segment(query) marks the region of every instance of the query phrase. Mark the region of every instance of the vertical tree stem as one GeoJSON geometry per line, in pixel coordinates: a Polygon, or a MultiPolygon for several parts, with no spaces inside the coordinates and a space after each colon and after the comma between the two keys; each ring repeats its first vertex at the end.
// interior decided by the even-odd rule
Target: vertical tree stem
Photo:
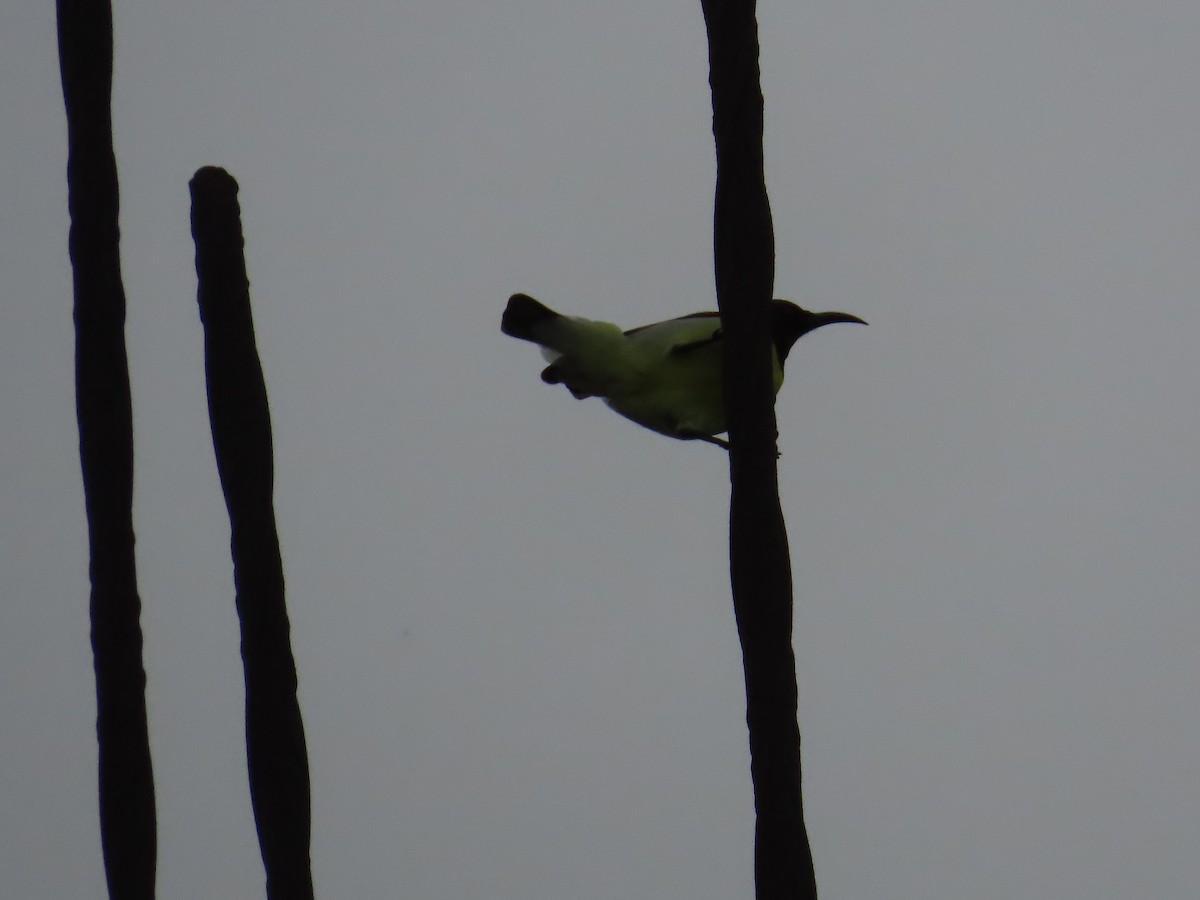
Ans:
{"type": "Polygon", "coordinates": [[[775,419],[768,320],[774,273],[774,236],[763,170],[763,102],[759,73],[759,50],[754,0],[702,0],[708,34],[717,166],[714,224],[715,273],[726,357],[724,386],[730,438],[731,494],[730,529],[731,580],[734,609],[743,650],[752,774],[756,810],[755,873],[757,900],[816,898],[815,874],[802,811],[796,672],[792,643],[792,581],[787,539],[778,493],[775,419]]]}
{"type": "Polygon", "coordinates": [[[112,898],[153,898],[156,861],[156,818],[146,710],[139,595],[137,591],[132,516],[133,443],[130,386],[124,334],[125,300],[119,265],[119,194],[111,124],[112,15],[109,0],[57,0],[59,55],[68,130],[68,192],[71,221],[69,245],[74,277],[76,340],[76,389],[81,461],[90,548],[91,632],[96,680],[100,824],[108,891],[112,898]]]}
{"type": "Polygon", "coordinates": [[[297,695],[297,675],[290,642],[281,559],[273,507],[272,437],[265,383],[256,348],[250,306],[236,181],[222,169],[201,168],[190,182],[200,315],[204,328],[209,410],[218,469],[231,523],[231,543],[246,689],[246,739],[251,797],[271,900],[313,897],[310,857],[310,783],[304,731],[297,695]]]}

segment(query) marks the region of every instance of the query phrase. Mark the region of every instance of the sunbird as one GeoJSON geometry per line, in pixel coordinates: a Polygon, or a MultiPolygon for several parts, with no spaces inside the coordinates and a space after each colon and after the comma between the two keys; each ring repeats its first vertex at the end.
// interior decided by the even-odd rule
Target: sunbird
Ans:
{"type": "MultiPolygon", "coordinates": [[[[538,344],[549,364],[540,376],[548,384],[564,384],[578,400],[597,395],[615,412],[655,432],[682,440],[700,440],[729,449],[727,441],[715,436],[727,430],[722,383],[723,356],[721,322],[717,311],[700,312],[624,331],[611,323],[558,314],[530,296],[518,292],[510,297],[500,323],[503,334],[538,344]]],[[[776,393],[783,382],[783,366],[792,347],[802,335],[822,326],[841,322],[867,324],[861,318],[842,312],[810,312],[789,301],[774,298],[770,308],[773,380],[776,393]]]]}

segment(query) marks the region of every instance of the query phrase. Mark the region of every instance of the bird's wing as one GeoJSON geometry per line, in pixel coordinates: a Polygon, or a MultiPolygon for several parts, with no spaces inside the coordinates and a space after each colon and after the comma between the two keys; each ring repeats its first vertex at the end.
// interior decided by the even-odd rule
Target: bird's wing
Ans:
{"type": "Polygon", "coordinates": [[[651,329],[662,328],[668,326],[672,326],[678,323],[686,323],[691,324],[688,320],[703,319],[711,319],[715,318],[719,320],[719,313],[715,311],[704,311],[694,313],[679,317],[630,329],[623,333],[628,337],[651,329]]]}
{"type": "Polygon", "coordinates": [[[700,312],[628,330],[624,334],[632,343],[646,349],[672,355],[683,354],[716,343],[721,337],[719,313],[715,312],[700,312]]]}

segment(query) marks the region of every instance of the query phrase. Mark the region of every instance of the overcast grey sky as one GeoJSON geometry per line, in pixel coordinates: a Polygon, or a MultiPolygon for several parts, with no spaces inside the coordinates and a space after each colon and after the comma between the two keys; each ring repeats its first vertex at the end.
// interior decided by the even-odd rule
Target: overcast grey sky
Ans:
{"type": "MultiPolygon", "coordinates": [[[[114,103],[136,441],[136,521],[159,822],[159,893],[174,898],[260,896],[263,879],[244,776],[241,674],[223,505],[207,425],[186,182],[199,165],[225,165],[240,181],[256,327],[274,417],[278,512],[313,779],[315,884],[323,897],[522,900],[752,896],[752,817],[740,664],[726,571],[727,464],[718,448],[667,440],[540,382],[537,351],[498,333],[505,297],[520,289],[563,311],[631,326],[714,306],[710,253],[713,163],[705,38],[699,2],[462,2],[237,4],[118,0],[114,103]]],[[[864,316],[870,329],[824,328],[797,345],[779,401],[782,494],[792,542],[807,822],[826,900],[1194,899],[1199,878],[1200,414],[1200,171],[1200,6],[1193,2],[762,2],[767,174],[777,231],[777,296],[864,316]]],[[[0,13],[0,885],[21,899],[101,896],[86,545],[74,412],[63,118],[52,3],[12,0],[0,13]]]]}

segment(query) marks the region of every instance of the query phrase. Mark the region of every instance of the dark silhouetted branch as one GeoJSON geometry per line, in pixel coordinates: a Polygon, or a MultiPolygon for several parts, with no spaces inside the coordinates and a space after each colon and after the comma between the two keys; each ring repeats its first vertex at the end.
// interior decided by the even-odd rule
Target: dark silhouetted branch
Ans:
{"type": "Polygon", "coordinates": [[[112,15],[109,0],[57,0],[60,65],[68,129],[68,192],[71,221],[69,246],[74,275],[76,339],[76,383],[81,461],[90,548],[92,642],[96,677],[100,823],[108,890],[112,898],[153,898],[156,858],[156,818],[146,710],[139,597],[137,593],[132,516],[133,441],[130,387],[124,333],[125,299],[119,264],[118,185],[111,126],[112,15]]]}
{"type": "Polygon", "coordinates": [[[273,508],[272,436],[265,385],[254,339],[236,181],[221,168],[201,168],[190,182],[200,313],[204,328],[209,410],[217,464],[231,523],[231,544],[245,674],[247,751],[251,797],[266,872],[268,897],[277,900],[313,897],[310,857],[310,782],[303,724],[297,697],[297,676],[290,643],[280,551],[273,508]]]}
{"type": "Polygon", "coordinates": [[[760,85],[757,29],[754,0],[702,0],[708,36],[717,164],[714,240],[716,284],[726,348],[725,391],[730,443],[731,489],[730,544],[733,603],[743,651],[752,775],[756,810],[755,863],[757,900],[816,898],[815,874],[802,811],[795,661],[792,646],[792,581],[787,538],[778,493],[775,420],[768,318],[774,278],[774,236],[763,170],[763,99],[760,85]]]}

